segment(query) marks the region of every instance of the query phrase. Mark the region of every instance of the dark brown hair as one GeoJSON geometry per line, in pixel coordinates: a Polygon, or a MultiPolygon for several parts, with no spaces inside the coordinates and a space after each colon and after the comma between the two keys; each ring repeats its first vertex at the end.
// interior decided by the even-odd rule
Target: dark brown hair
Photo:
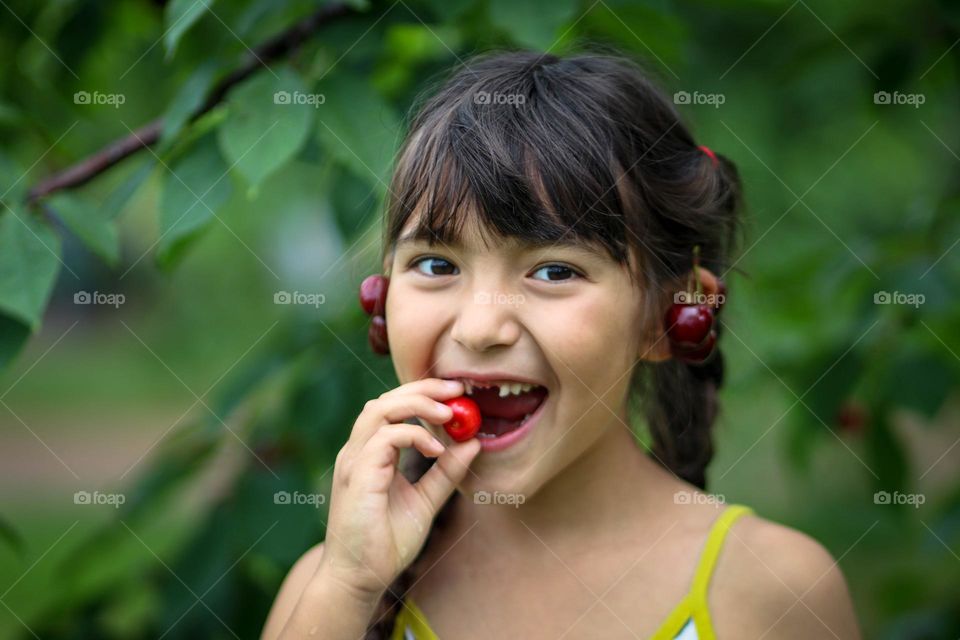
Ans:
{"type": "MultiPolygon", "coordinates": [[[[644,327],[661,327],[664,310],[692,267],[693,247],[699,244],[700,264],[719,275],[727,266],[737,238],[742,201],[739,175],[733,163],[717,152],[718,166],[700,149],[670,100],[637,63],[617,54],[588,53],[566,57],[525,51],[490,52],[469,59],[417,110],[398,155],[388,198],[383,255],[391,253],[402,229],[414,211],[423,211],[414,232],[431,244],[458,239],[469,210],[479,216],[484,237],[511,238],[542,246],[570,238],[602,249],[620,264],[630,264],[630,255],[638,257],[630,278],[658,303],[647,305],[644,327]]],[[[719,348],[707,365],[689,365],[675,359],[657,363],[641,361],[633,369],[630,386],[631,405],[645,412],[651,434],[651,455],[674,474],[700,488],[706,487],[705,469],[714,453],[710,431],[717,412],[717,391],[723,380],[723,361],[719,348]]],[[[389,639],[404,595],[415,578],[410,567],[388,588],[366,638],[389,639]]],[[[418,479],[434,461],[413,451],[402,471],[412,482],[418,479]]],[[[430,533],[441,527],[457,495],[456,491],[439,513],[430,533]]]]}

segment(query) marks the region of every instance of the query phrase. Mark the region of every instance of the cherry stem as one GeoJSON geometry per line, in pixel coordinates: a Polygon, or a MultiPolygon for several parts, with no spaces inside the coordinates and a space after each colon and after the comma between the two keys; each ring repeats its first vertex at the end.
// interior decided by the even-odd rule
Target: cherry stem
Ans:
{"type": "Polygon", "coordinates": [[[700,247],[699,244],[694,246],[693,251],[693,274],[695,279],[696,295],[695,299],[699,301],[702,290],[702,284],[699,275],[699,255],[700,247]]]}

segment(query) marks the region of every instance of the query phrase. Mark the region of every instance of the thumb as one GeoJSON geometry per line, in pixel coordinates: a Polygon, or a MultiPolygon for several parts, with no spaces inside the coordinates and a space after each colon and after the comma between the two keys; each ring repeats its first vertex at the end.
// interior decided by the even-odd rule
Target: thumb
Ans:
{"type": "Polygon", "coordinates": [[[474,437],[464,442],[449,445],[437,460],[415,485],[426,499],[435,513],[444,504],[469,471],[469,466],[481,450],[480,441],[474,437]]]}

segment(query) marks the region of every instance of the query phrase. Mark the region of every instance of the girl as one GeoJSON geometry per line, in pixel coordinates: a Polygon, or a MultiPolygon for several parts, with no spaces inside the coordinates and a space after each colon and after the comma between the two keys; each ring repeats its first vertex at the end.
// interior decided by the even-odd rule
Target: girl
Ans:
{"type": "Polygon", "coordinates": [[[383,257],[385,306],[375,310],[372,343],[382,352],[389,348],[400,386],[366,403],[335,463],[326,540],[305,553],[285,579],[262,634],[268,639],[601,638],[710,639],[860,637],[843,576],[828,552],[813,539],[704,492],[723,365],[717,341],[724,285],[719,276],[730,263],[741,204],[738,172],[728,159],[696,144],[671,103],[635,64],[617,56],[590,54],[567,57],[511,51],[472,58],[421,108],[399,153],[390,191],[383,257]],[[464,442],[453,441],[442,427],[454,413],[442,402],[466,394],[475,399],[484,417],[480,433],[464,442]],[[646,452],[631,427],[643,415],[653,444],[646,452]],[[410,465],[397,472],[401,449],[410,465]]]}

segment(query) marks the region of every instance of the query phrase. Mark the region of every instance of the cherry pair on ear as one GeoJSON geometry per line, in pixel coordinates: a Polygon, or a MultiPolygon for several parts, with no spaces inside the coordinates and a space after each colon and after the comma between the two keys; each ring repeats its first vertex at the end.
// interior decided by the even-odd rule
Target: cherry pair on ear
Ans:
{"type": "Polygon", "coordinates": [[[672,355],[678,359],[689,364],[702,364],[708,361],[715,350],[717,337],[715,321],[723,306],[726,295],[726,286],[722,279],[717,278],[717,292],[712,303],[704,302],[698,275],[699,259],[699,245],[694,250],[694,268],[693,273],[696,280],[696,288],[694,292],[686,291],[677,296],[681,299],[671,305],[664,317],[672,355]]]}
{"type": "Polygon", "coordinates": [[[385,306],[390,277],[374,274],[364,279],[360,286],[360,303],[365,312],[371,316],[371,323],[368,332],[368,341],[373,351],[380,355],[386,355],[390,353],[385,316],[385,306]]]}

